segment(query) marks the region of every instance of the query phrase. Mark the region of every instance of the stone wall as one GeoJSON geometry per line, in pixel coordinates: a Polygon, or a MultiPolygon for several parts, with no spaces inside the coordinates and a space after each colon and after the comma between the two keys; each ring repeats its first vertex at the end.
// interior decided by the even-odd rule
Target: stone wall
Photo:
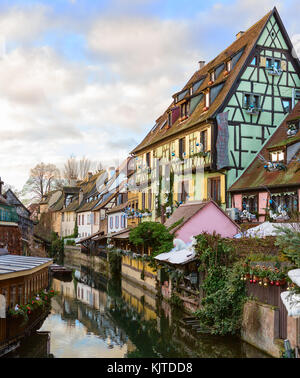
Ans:
{"type": "Polygon", "coordinates": [[[241,335],[241,339],[256,347],[264,351],[274,357],[281,357],[283,342],[278,339],[279,331],[279,311],[276,307],[250,300],[244,304],[243,317],[241,335]]]}

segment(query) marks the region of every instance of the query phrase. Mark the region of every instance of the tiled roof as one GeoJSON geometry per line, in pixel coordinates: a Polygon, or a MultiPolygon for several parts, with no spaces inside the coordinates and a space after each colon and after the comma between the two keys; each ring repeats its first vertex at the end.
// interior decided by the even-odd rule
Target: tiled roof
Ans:
{"type": "Polygon", "coordinates": [[[300,119],[300,100],[291,112],[273,134],[246,170],[242,174],[238,180],[230,187],[229,191],[236,191],[262,188],[266,186],[269,187],[278,187],[298,184],[300,187],[300,162],[293,158],[287,166],[287,170],[274,171],[270,172],[264,168],[264,163],[259,159],[258,155],[262,155],[268,162],[270,149],[277,146],[283,148],[292,142],[294,143],[300,140],[300,131],[293,137],[288,138],[286,133],[287,129],[287,122],[297,119],[300,119]]]}
{"type": "Polygon", "coordinates": [[[62,193],[61,195],[57,201],[58,202],[56,202],[50,207],[50,211],[58,211],[62,210],[64,203],[64,196],[62,193]]]}
{"type": "Polygon", "coordinates": [[[276,9],[276,8],[269,12],[259,21],[250,28],[214,59],[208,63],[202,68],[194,73],[183,89],[184,90],[190,87],[194,83],[204,78],[203,82],[196,92],[197,95],[209,87],[208,83],[210,79],[209,72],[219,66],[244,48],[244,51],[234,67],[228,75],[224,77],[225,66],[211,88],[219,84],[224,83],[223,87],[207,111],[203,113],[204,103],[204,96],[188,119],[182,122],[178,119],[169,129],[165,125],[162,129],[161,126],[167,119],[167,112],[176,105],[174,101],[168,108],[165,113],[158,118],[157,126],[149,132],[144,139],[131,153],[136,153],[154,144],[185,130],[197,125],[214,117],[224,102],[230,90],[236,81],[240,72],[257,41],[261,33],[269,18],[276,9]]]}
{"type": "Polygon", "coordinates": [[[71,212],[76,211],[79,206],[79,199],[77,195],[76,197],[74,197],[72,201],[67,207],[62,210],[62,212],[71,212]]]}
{"type": "Polygon", "coordinates": [[[121,211],[125,209],[127,207],[128,203],[129,202],[126,202],[124,203],[114,207],[106,212],[108,213],[106,214],[109,214],[121,211]]]}
{"type": "Polygon", "coordinates": [[[197,213],[200,211],[210,203],[213,203],[228,219],[238,227],[238,225],[212,200],[208,200],[210,201],[191,201],[179,206],[167,220],[164,224],[167,228],[169,228],[177,222],[179,222],[182,218],[182,221],[175,227],[170,230],[171,233],[174,233],[179,229],[189,220],[197,213]]]}

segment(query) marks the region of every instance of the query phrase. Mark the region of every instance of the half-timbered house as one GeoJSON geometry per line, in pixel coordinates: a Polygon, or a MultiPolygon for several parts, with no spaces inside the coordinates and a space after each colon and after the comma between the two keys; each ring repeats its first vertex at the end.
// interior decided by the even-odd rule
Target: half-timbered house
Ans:
{"type": "Polygon", "coordinates": [[[214,59],[208,63],[200,61],[200,66],[181,91],[174,94],[172,103],[168,108],[157,120],[154,126],[144,139],[132,152],[136,165],[136,180],[139,191],[139,210],[151,206],[152,219],[159,219],[177,200],[178,204],[191,200],[213,199],[224,208],[229,206],[229,198],[226,191],[252,161],[262,146],[271,136],[300,98],[300,68],[299,61],[293,52],[293,46],[276,8],[275,8],[246,31],[238,33],[234,42],[214,59]]]}

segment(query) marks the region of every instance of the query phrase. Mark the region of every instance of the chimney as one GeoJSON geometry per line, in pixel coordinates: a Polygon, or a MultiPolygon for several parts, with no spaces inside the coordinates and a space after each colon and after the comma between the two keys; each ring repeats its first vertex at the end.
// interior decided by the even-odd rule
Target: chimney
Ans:
{"type": "Polygon", "coordinates": [[[244,33],[244,31],[239,31],[236,35],[236,39],[239,39],[244,33]]]}
{"type": "Polygon", "coordinates": [[[205,61],[201,61],[197,62],[199,63],[199,69],[202,69],[205,65],[205,61]]]}
{"type": "Polygon", "coordinates": [[[0,179],[0,196],[2,193],[2,187],[4,183],[1,179],[1,176],[0,179]]]}
{"type": "Polygon", "coordinates": [[[80,189],[79,196],[79,205],[80,205],[83,199],[83,191],[84,190],[80,189]]]}

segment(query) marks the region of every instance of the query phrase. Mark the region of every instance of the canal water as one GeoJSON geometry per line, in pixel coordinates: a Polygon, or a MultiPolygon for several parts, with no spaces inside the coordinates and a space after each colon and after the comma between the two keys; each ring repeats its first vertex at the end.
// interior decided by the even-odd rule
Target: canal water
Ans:
{"type": "Polygon", "coordinates": [[[66,282],[53,278],[52,287],[60,293],[52,299],[52,307],[48,316],[44,321],[41,328],[23,340],[19,348],[6,357],[10,357],[91,358],[118,358],[155,357],[178,358],[176,357],[203,358],[265,358],[267,355],[237,338],[229,337],[216,337],[209,335],[198,334],[190,329],[185,328],[180,321],[182,314],[165,302],[159,303],[155,296],[127,280],[109,280],[104,273],[91,267],[81,266],[71,266],[74,270],[71,282],[66,282]]]}

